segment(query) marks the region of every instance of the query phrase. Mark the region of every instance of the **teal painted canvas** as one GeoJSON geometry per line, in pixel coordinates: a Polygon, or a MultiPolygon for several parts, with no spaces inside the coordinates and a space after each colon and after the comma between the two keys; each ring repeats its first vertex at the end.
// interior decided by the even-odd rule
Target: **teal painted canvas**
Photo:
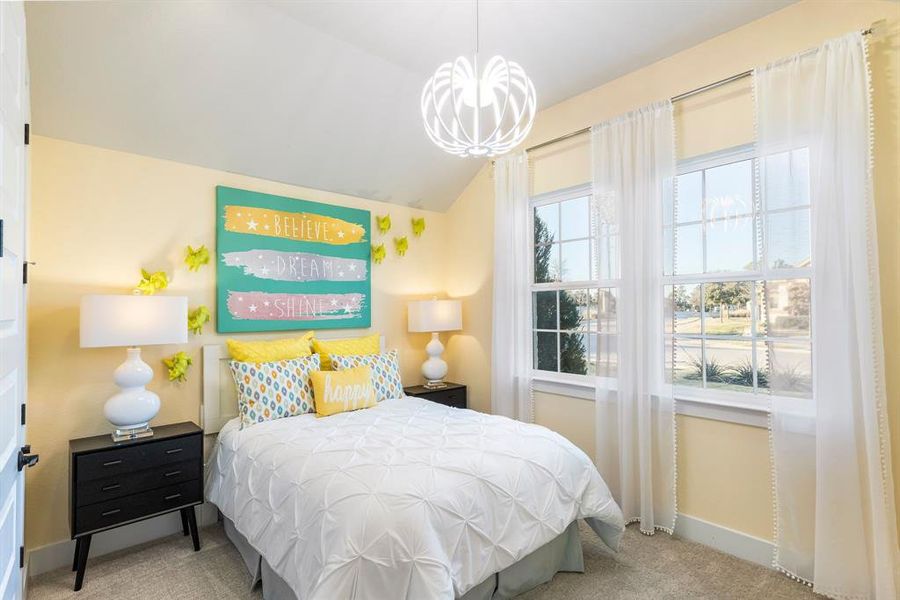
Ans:
{"type": "Polygon", "coordinates": [[[217,330],[222,333],[345,328],[369,328],[371,321],[370,211],[337,206],[219,186],[216,191],[217,228],[216,249],[217,281],[217,330]]]}

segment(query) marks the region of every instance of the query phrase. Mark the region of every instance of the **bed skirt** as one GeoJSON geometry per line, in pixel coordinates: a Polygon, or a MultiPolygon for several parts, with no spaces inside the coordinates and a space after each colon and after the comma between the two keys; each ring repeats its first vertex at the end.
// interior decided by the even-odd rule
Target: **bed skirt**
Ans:
{"type": "MultiPolygon", "coordinates": [[[[512,565],[490,576],[463,595],[457,600],[504,600],[522,594],[551,579],[558,572],[584,572],[582,547],[577,521],[573,521],[563,533],[535,551],[512,565]]],[[[251,587],[261,582],[264,600],[297,600],[293,592],[284,580],[272,570],[266,561],[237,530],[229,519],[223,517],[225,533],[238,550],[251,576],[251,587]]]]}

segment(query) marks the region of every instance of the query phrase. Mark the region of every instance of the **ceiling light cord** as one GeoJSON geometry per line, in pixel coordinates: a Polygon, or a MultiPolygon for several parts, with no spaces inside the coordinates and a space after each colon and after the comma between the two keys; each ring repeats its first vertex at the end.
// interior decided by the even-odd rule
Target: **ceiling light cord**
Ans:
{"type": "Polygon", "coordinates": [[[475,7],[475,52],[473,61],[475,82],[475,111],[473,117],[474,136],[476,140],[481,138],[481,117],[480,113],[481,103],[481,75],[479,69],[478,55],[479,51],[479,7],[478,0],[474,0],[475,7]]]}
{"type": "Polygon", "coordinates": [[[479,52],[479,4],[478,0],[474,0],[474,23],[475,45],[475,55],[476,60],[479,52]]]}

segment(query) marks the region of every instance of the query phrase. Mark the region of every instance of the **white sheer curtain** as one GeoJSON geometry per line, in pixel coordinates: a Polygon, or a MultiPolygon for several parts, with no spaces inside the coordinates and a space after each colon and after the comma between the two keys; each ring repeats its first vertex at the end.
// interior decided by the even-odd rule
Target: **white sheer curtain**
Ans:
{"type": "Polygon", "coordinates": [[[495,161],[494,250],[492,325],[492,367],[491,404],[493,413],[529,422],[533,420],[531,401],[531,318],[530,263],[528,251],[531,246],[529,222],[529,184],[528,161],[525,151],[502,157],[495,161]]]}
{"type": "MultiPolygon", "coordinates": [[[[820,48],[757,70],[755,76],[757,100],[762,208],[772,220],[772,211],[806,193],[805,170],[784,159],[788,152],[808,154],[809,176],[808,193],[811,207],[812,399],[788,397],[779,384],[778,357],[770,356],[774,474],[776,498],[776,567],[813,585],[815,591],[836,598],[894,600],[898,597],[898,544],[887,426],[875,218],[872,193],[869,79],[865,41],[856,33],[829,42],[820,48]]],[[[784,232],[768,222],[767,235],[777,236],[784,232]]]]}
{"type": "Polygon", "coordinates": [[[671,383],[666,382],[663,287],[663,200],[674,181],[674,132],[672,104],[667,101],[637,110],[592,128],[592,152],[595,242],[602,312],[615,312],[614,326],[599,334],[596,388],[596,464],[629,521],[640,521],[640,531],[651,535],[657,528],[672,533],[676,516],[674,404],[671,383]]]}

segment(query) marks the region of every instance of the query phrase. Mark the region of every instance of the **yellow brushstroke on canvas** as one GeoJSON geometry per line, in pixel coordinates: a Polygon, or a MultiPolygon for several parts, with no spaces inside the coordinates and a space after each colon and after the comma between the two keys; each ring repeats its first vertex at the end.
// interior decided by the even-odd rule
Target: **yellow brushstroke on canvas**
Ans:
{"type": "Polygon", "coordinates": [[[301,241],[307,241],[338,245],[356,243],[364,240],[365,232],[363,227],[340,219],[314,214],[283,211],[243,206],[230,205],[225,207],[225,230],[232,232],[259,235],[301,241]]]}

